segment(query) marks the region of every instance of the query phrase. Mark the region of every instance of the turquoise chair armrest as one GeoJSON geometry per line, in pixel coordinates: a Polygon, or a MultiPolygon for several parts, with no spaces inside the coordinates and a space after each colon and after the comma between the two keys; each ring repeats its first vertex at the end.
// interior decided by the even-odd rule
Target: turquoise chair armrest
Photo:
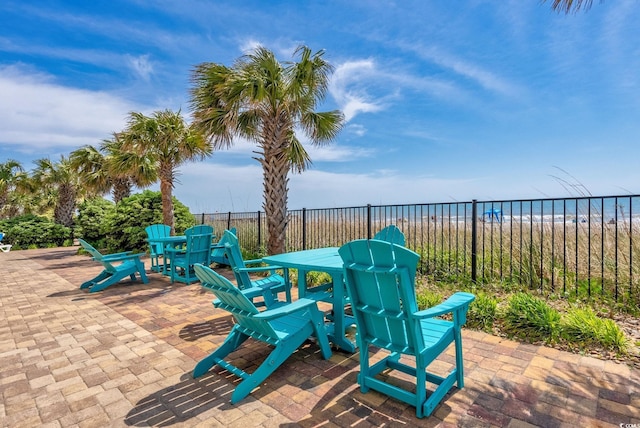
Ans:
{"type": "Polygon", "coordinates": [[[178,248],[166,247],[164,250],[165,253],[176,253],[174,254],[182,253],[186,253],[186,249],[182,248],[178,248]]]}
{"type": "Polygon", "coordinates": [[[142,255],[142,253],[139,253],[135,254],[124,254],[120,255],[117,257],[103,257],[102,260],[108,262],[121,261],[133,259],[139,259],[142,255]]]}
{"type": "Polygon", "coordinates": [[[278,269],[283,269],[282,267],[276,266],[263,266],[259,267],[253,267],[237,268],[233,269],[239,272],[255,272],[272,271],[278,269]]]}
{"type": "Polygon", "coordinates": [[[414,313],[414,317],[422,319],[427,318],[431,318],[445,314],[454,312],[460,309],[467,307],[475,298],[474,294],[462,292],[457,292],[443,302],[430,308],[414,313]]]}
{"type": "MultiPolygon", "coordinates": [[[[251,287],[251,288],[240,290],[239,291],[248,298],[251,299],[262,296],[264,291],[264,288],[258,287],[251,287]]],[[[221,302],[217,298],[212,301],[213,306],[217,308],[221,302]]],[[[211,291],[210,289],[207,290],[211,291]]]]}
{"type": "Polygon", "coordinates": [[[132,251],[127,251],[125,252],[115,253],[103,255],[103,259],[116,258],[125,256],[129,255],[133,253],[132,251]]]}
{"type": "Polygon", "coordinates": [[[279,318],[299,311],[305,309],[310,306],[317,307],[315,301],[310,299],[302,298],[290,303],[271,309],[265,311],[252,317],[259,320],[271,320],[279,318]]]}

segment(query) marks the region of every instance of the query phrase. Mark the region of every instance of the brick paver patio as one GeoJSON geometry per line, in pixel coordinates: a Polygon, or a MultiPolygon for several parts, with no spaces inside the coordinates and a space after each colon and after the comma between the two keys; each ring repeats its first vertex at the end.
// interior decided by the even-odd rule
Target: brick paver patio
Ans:
{"type": "MultiPolygon", "coordinates": [[[[197,426],[256,427],[482,426],[523,427],[640,425],[640,371],[622,364],[516,342],[466,329],[463,335],[466,377],[466,388],[450,393],[429,419],[415,419],[415,409],[374,392],[362,394],[356,384],[358,354],[335,352],[330,360],[323,360],[314,342],[307,343],[245,400],[233,406],[228,402],[236,377],[218,368],[195,380],[189,375],[196,362],[224,340],[232,322],[227,313],[213,308],[211,295],[196,285],[173,284],[159,274],[149,274],[150,284],[123,282],[97,294],[78,289],[81,283],[99,273],[102,268],[85,256],[76,256],[76,248],[0,252],[0,394],[0,422],[7,427],[197,426]]],[[[251,343],[233,356],[248,369],[260,363],[269,351],[260,343],[251,343]]],[[[434,363],[445,369],[453,362],[452,351],[434,363]]]]}

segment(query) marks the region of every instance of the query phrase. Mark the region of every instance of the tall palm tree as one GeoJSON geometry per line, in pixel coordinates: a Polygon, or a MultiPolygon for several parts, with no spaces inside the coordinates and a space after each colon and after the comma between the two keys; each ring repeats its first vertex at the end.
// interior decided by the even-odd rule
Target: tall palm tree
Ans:
{"type": "Polygon", "coordinates": [[[312,161],[294,132],[299,129],[306,134],[314,145],[326,144],[335,138],[342,127],[344,120],[341,111],[315,112],[316,105],[324,99],[333,67],[323,59],[323,50],[313,53],[307,46],[299,46],[295,52],[299,61],[281,64],[272,52],[262,47],[238,59],[232,67],[214,63],[203,63],[196,66],[192,74],[191,105],[194,117],[193,126],[200,130],[216,149],[230,147],[233,142],[233,137],[238,136],[254,141],[258,147],[255,158],[263,167],[264,202],[263,206],[267,219],[269,255],[285,252],[285,236],[287,223],[288,171],[301,172],[309,166],[312,161]]]}
{"type": "Polygon", "coordinates": [[[146,187],[157,181],[157,172],[147,158],[123,150],[123,141],[116,132],[112,139],[103,140],[99,149],[90,145],[86,145],[72,152],[70,158],[72,166],[80,176],[83,186],[98,194],[104,194],[111,191],[114,202],[117,203],[130,195],[133,186],[146,187]]]}
{"type": "Polygon", "coordinates": [[[53,205],[54,213],[54,221],[67,227],[71,227],[73,223],[73,215],[75,211],[79,187],[79,177],[75,172],[68,158],[61,156],[60,161],[54,162],[47,158],[39,159],[35,161],[36,167],[33,172],[32,178],[36,184],[38,193],[40,194],[43,206],[53,205]]]}
{"type": "MultiPolygon", "coordinates": [[[[172,194],[178,172],[178,167],[187,162],[202,159],[211,154],[213,148],[203,137],[201,133],[187,125],[179,111],[164,110],[154,112],[150,117],[138,112],[130,112],[126,129],[120,135],[124,142],[122,151],[145,159],[148,164],[152,165],[160,181],[160,189],[162,197],[163,222],[171,227],[171,234],[174,230],[174,222],[172,194]]],[[[124,157],[119,161],[126,162],[126,158],[124,157]]]]}
{"type": "MultiPolygon", "coordinates": [[[[578,12],[582,8],[586,10],[592,7],[593,0],[552,0],[552,10],[568,13],[573,12],[571,11],[578,12]]],[[[546,2],[549,0],[544,0],[542,1],[546,2]]]]}

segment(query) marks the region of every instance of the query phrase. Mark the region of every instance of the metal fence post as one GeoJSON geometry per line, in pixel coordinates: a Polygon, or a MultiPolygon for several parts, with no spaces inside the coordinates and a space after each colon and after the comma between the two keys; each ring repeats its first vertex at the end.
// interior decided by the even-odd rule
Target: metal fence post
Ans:
{"type": "Polygon", "coordinates": [[[261,211],[258,211],[257,214],[257,221],[258,225],[257,232],[258,236],[257,237],[257,242],[258,248],[259,250],[262,245],[261,230],[261,211]]]}
{"type": "Polygon", "coordinates": [[[472,203],[472,225],[471,248],[471,280],[475,283],[477,279],[477,200],[473,198],[472,203]]]}
{"type": "Polygon", "coordinates": [[[371,204],[367,204],[367,238],[370,239],[372,238],[371,231],[372,226],[371,211],[372,208],[371,204]]]}
{"type": "Polygon", "coordinates": [[[202,213],[201,218],[201,224],[204,224],[205,222],[205,215],[206,214],[202,213]]]}
{"type": "Polygon", "coordinates": [[[306,244],[306,208],[303,208],[302,211],[302,249],[305,250],[307,249],[306,244]]]}
{"type": "Polygon", "coordinates": [[[232,213],[230,212],[228,213],[227,226],[227,230],[231,229],[231,221],[232,213]]]}

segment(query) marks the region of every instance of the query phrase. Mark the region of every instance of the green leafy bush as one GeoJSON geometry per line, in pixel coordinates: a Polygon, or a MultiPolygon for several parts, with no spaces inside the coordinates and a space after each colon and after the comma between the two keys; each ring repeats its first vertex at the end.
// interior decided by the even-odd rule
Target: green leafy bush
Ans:
{"type": "Polygon", "coordinates": [[[70,228],[55,223],[47,218],[28,214],[0,221],[0,229],[5,235],[3,239],[3,243],[13,245],[12,250],[26,249],[31,248],[46,248],[72,245],[72,232],[70,228]]]}
{"type": "Polygon", "coordinates": [[[435,306],[439,304],[444,300],[442,294],[427,289],[419,291],[416,296],[416,301],[419,310],[426,309],[435,306]]]}
{"type": "MultiPolygon", "coordinates": [[[[129,251],[145,252],[148,248],[145,229],[148,225],[162,223],[162,205],[160,192],[146,191],[121,200],[112,211],[106,215],[106,227],[107,231],[106,243],[108,252],[129,251]]],[[[195,224],[195,220],[188,208],[173,197],[175,230],[177,234],[183,233],[185,229],[195,224]]]]}
{"type": "Polygon", "coordinates": [[[103,198],[94,198],[85,201],[78,206],[78,215],[75,221],[75,236],[83,239],[97,248],[104,248],[106,245],[105,241],[108,233],[106,219],[107,215],[115,209],[115,204],[103,198]]]}
{"type": "Polygon", "coordinates": [[[569,342],[574,345],[578,344],[581,348],[591,344],[595,344],[601,346],[606,349],[615,351],[622,354],[626,353],[628,348],[629,342],[624,333],[616,323],[610,319],[599,318],[591,308],[573,308],[563,317],[562,330],[562,336],[569,342]]]}
{"type": "Polygon", "coordinates": [[[561,316],[559,312],[550,306],[543,300],[526,293],[515,293],[509,300],[505,313],[504,323],[508,332],[516,336],[536,340],[542,340],[546,342],[555,342],[559,336],[561,316]]]}
{"type": "Polygon", "coordinates": [[[496,298],[481,292],[476,294],[476,299],[471,304],[467,316],[467,325],[472,328],[477,328],[488,332],[492,331],[493,326],[496,316],[498,303],[496,298]]]}

